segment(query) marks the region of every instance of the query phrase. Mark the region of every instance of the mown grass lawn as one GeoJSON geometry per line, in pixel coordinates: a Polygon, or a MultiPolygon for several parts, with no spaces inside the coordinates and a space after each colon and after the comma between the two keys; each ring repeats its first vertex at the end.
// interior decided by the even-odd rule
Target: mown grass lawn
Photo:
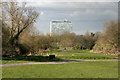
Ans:
{"type": "Polygon", "coordinates": [[[97,53],[90,52],[90,50],[74,50],[64,51],[57,50],[53,51],[50,51],[49,54],[55,54],[57,58],[64,59],[117,59],[118,57],[119,56],[115,56],[107,54],[97,53]]]}
{"type": "Polygon", "coordinates": [[[45,64],[29,65],[20,66],[4,67],[2,69],[2,77],[5,78],[118,78],[118,62],[116,61],[110,61],[112,62],[106,61],[101,62],[103,61],[98,61],[96,62],[79,62],[73,63],[57,64],[45,64]]]}
{"type": "Polygon", "coordinates": [[[19,56],[21,57],[16,57],[12,58],[4,57],[2,59],[2,64],[6,64],[17,63],[23,63],[36,62],[45,62],[58,61],[60,59],[53,60],[49,60],[49,56],[19,56]]]}
{"type": "Polygon", "coordinates": [[[90,52],[90,50],[74,50],[64,51],[58,50],[54,50],[52,51],[48,51],[50,52],[46,53],[42,56],[38,55],[40,56],[24,56],[20,57],[22,56],[13,58],[3,57],[2,60],[2,64],[15,63],[20,63],[35,62],[44,62],[55,61],[53,60],[49,60],[49,56],[50,54],[54,54],[56,57],[56,61],[60,60],[61,59],[67,60],[80,59],[118,59],[118,56],[106,55],[108,54],[94,53],[90,52]]]}

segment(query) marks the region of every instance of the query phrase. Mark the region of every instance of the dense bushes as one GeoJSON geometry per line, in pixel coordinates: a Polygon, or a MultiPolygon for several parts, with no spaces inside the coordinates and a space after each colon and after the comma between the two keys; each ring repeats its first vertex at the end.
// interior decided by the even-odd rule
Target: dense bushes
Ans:
{"type": "Polygon", "coordinates": [[[83,45],[85,50],[86,49],[92,49],[93,45],[94,47],[95,42],[97,39],[96,35],[92,36],[92,35],[88,33],[87,35],[77,35],[73,33],[69,33],[67,32],[61,35],[57,35],[51,36],[48,34],[47,35],[39,34],[39,32],[35,29],[36,28],[32,26],[25,29],[21,34],[18,41],[18,45],[11,45],[8,40],[9,38],[9,31],[7,26],[6,28],[3,24],[3,33],[2,31],[3,35],[3,53],[5,54],[16,55],[14,54],[18,55],[17,54],[23,55],[34,54],[32,55],[37,54],[42,54],[45,50],[52,49],[78,49],[78,50],[82,49],[84,48],[81,48],[83,45]]]}
{"type": "Polygon", "coordinates": [[[106,22],[105,27],[105,29],[102,34],[98,39],[94,47],[93,51],[96,52],[108,53],[113,54],[117,54],[118,52],[118,37],[119,35],[120,36],[119,34],[118,36],[118,23],[117,21],[108,21],[110,22],[106,22]]]}
{"type": "Polygon", "coordinates": [[[5,27],[3,27],[3,32],[2,30],[3,36],[3,52],[5,53],[9,53],[10,55],[10,49],[11,51],[11,52],[19,54],[21,50],[22,54],[20,55],[28,55],[29,53],[34,54],[44,54],[42,53],[49,49],[79,49],[77,50],[84,49],[93,49],[94,52],[100,52],[105,53],[116,54],[118,49],[118,25],[116,21],[110,21],[106,25],[105,24],[106,28],[103,32],[104,33],[96,32],[95,34],[91,33],[91,34],[87,31],[85,35],[77,35],[73,33],[68,33],[68,32],[61,35],[57,35],[51,36],[48,34],[47,35],[39,34],[39,32],[35,30],[33,26],[30,27],[23,31],[19,38],[18,44],[19,42],[19,47],[15,46],[12,46],[8,43],[9,33],[8,29],[5,27]],[[8,52],[5,52],[6,51],[8,52]]]}
{"type": "Polygon", "coordinates": [[[73,48],[76,49],[92,49],[95,44],[95,43],[97,39],[97,35],[95,33],[94,36],[92,32],[90,35],[88,31],[87,34],[88,35],[77,35],[74,40],[73,48]]]}
{"type": "MultiPolygon", "coordinates": [[[[84,49],[92,49],[94,45],[96,40],[97,40],[97,37],[96,36],[86,35],[88,36],[84,35],[76,35],[73,33],[68,33],[68,32],[61,35],[57,35],[51,36],[49,34],[45,35],[37,33],[35,33],[37,31],[34,31],[34,33],[31,33],[32,32],[28,29],[29,30],[25,30],[25,32],[21,34],[19,42],[25,49],[27,51],[29,52],[27,53],[36,54],[41,53],[46,50],[51,49],[78,49],[80,50],[82,45],[83,47],[84,45],[84,49]]],[[[33,28],[32,31],[33,32],[33,28]]]]}
{"type": "Polygon", "coordinates": [[[10,56],[14,56],[19,54],[20,52],[18,47],[14,45],[11,45],[9,42],[9,35],[10,33],[7,25],[3,24],[2,23],[1,21],[2,27],[2,55],[10,56]]]}

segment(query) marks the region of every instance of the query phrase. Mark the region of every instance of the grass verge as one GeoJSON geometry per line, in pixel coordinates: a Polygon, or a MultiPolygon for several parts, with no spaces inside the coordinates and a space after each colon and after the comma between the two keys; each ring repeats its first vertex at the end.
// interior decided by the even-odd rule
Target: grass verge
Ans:
{"type": "Polygon", "coordinates": [[[17,66],[7,67],[3,67],[2,72],[3,70],[2,74],[3,76],[1,77],[6,78],[118,78],[118,62],[116,61],[107,62],[109,61],[101,62],[103,61],[98,61],[96,62],[78,62],[74,63],[58,64],[43,64],[31,65],[17,66]]]}

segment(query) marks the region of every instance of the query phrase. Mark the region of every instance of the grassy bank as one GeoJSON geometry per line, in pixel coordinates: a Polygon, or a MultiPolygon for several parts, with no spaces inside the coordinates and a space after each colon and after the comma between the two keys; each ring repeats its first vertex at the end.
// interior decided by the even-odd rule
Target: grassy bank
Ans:
{"type": "Polygon", "coordinates": [[[104,62],[98,61],[100,62],[82,62],[74,63],[58,64],[47,64],[31,65],[18,66],[8,67],[3,67],[3,74],[2,72],[3,78],[117,78],[118,76],[118,63],[117,61],[111,62],[107,62],[109,61],[104,62]]]}
{"type": "Polygon", "coordinates": [[[74,50],[64,51],[57,50],[53,51],[50,51],[49,54],[54,54],[58,57],[56,58],[65,59],[117,59],[118,57],[119,56],[114,56],[106,54],[98,53],[94,53],[89,51],[91,50],[74,50]]]}

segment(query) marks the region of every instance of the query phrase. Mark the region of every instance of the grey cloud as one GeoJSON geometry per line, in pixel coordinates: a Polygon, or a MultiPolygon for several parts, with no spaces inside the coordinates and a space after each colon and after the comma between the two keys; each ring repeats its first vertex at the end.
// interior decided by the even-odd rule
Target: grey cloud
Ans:
{"type": "Polygon", "coordinates": [[[117,5],[116,3],[91,3],[87,4],[79,3],[56,3],[60,5],[57,6],[55,3],[55,6],[51,4],[54,4],[52,3],[50,4],[53,6],[48,5],[44,7],[43,6],[41,7],[36,7],[36,10],[40,12],[40,11],[44,12],[44,14],[39,16],[38,20],[36,24],[37,29],[42,32],[46,33],[49,32],[49,22],[52,20],[60,20],[67,19],[71,21],[72,21],[73,25],[73,32],[75,32],[77,34],[84,34],[86,30],[89,30],[91,32],[102,31],[103,29],[103,27],[104,21],[113,19],[117,19],[118,12],[117,5]],[[87,5],[91,6],[91,7],[85,6],[87,5]],[[95,7],[92,7],[93,5],[95,7]],[[110,5],[113,4],[112,6],[110,5]],[[71,7],[74,6],[76,7],[71,7]],[[61,8],[60,6],[61,4],[61,8]],[[83,7],[84,6],[86,7],[83,7]],[[110,6],[112,7],[109,7],[110,6]]]}
{"type": "Polygon", "coordinates": [[[114,6],[118,4],[117,2],[30,2],[29,1],[28,6],[38,7],[47,8],[52,8],[56,9],[57,8],[69,8],[67,9],[71,8],[69,9],[74,8],[116,8],[119,6],[114,6]]]}

